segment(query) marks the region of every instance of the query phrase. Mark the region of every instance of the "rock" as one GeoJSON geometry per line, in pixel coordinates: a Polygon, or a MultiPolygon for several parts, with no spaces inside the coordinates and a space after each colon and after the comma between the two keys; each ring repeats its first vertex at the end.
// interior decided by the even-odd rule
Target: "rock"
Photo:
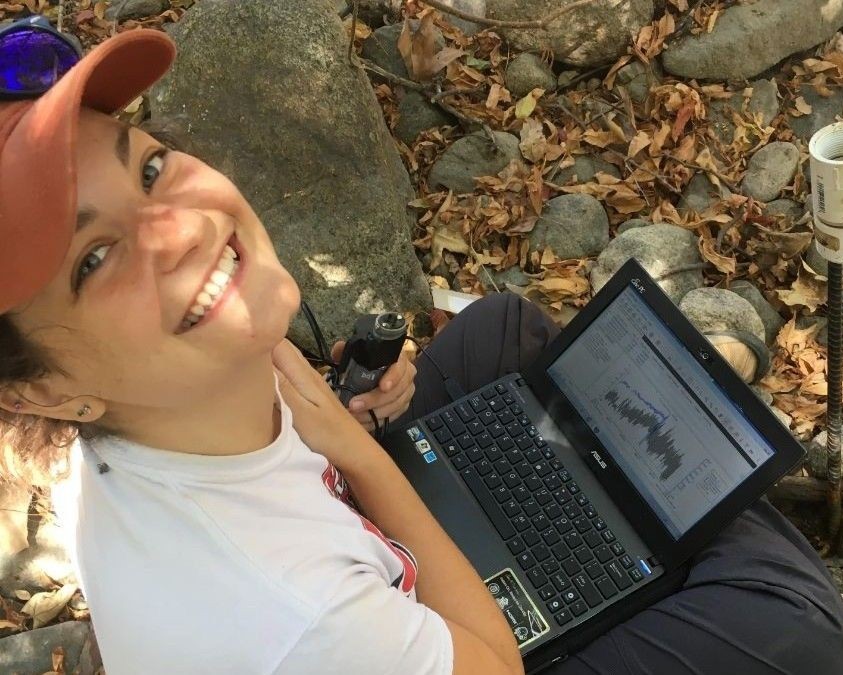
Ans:
{"type": "Polygon", "coordinates": [[[562,89],[570,85],[573,80],[579,76],[579,72],[575,70],[565,70],[560,73],[557,79],[557,88],[562,89]]]}
{"type": "Polygon", "coordinates": [[[827,0],[758,0],[752,3],[732,5],[722,12],[711,33],[704,32],[697,36],[688,35],[669,45],[662,55],[662,63],[667,71],[680,77],[720,80],[740,80],[752,78],[790,55],[817,45],[831,37],[843,24],[843,3],[831,3],[827,0]]]}
{"type": "Polygon", "coordinates": [[[617,167],[599,157],[590,155],[577,155],[574,159],[574,164],[559,171],[555,176],[553,180],[559,185],[565,185],[571,182],[584,183],[592,181],[597,173],[604,172],[617,178],[621,177],[617,167]]]}
{"type": "Polygon", "coordinates": [[[54,625],[19,633],[0,639],[0,673],[40,673],[53,672],[52,661],[52,650],[60,646],[64,648],[64,672],[82,675],[93,675],[102,664],[95,649],[90,623],[83,621],[65,621],[54,625]]]}
{"type": "MultiPolygon", "coordinates": [[[[594,66],[609,63],[626,52],[632,36],[637,35],[641,27],[649,23],[653,16],[653,0],[600,0],[586,5],[562,16],[548,25],[545,30],[500,28],[496,29],[516,50],[538,52],[549,48],[557,59],[579,66],[594,66]]],[[[541,19],[560,9],[559,0],[487,0],[487,16],[494,19],[527,21],[541,19]]]]}
{"type": "Polygon", "coordinates": [[[804,207],[795,201],[788,199],[776,199],[766,204],[764,211],[765,215],[769,216],[782,221],[784,225],[789,226],[802,217],[805,211],[804,207]]]}
{"type": "Polygon", "coordinates": [[[128,19],[140,19],[160,14],[169,8],[170,4],[168,0],[112,0],[111,5],[106,9],[105,18],[110,21],[120,21],[128,19]]]}
{"type": "Polygon", "coordinates": [[[632,100],[636,102],[641,103],[647,99],[651,87],[660,83],[660,78],[655,65],[657,62],[653,61],[649,66],[639,61],[634,61],[619,69],[616,74],[615,87],[619,86],[624,86],[627,90],[632,100]]]}
{"type": "Polygon", "coordinates": [[[728,99],[722,99],[712,100],[708,110],[709,126],[723,143],[730,144],[734,139],[735,125],[732,119],[732,112],[754,119],[756,114],[760,115],[761,126],[768,126],[779,112],[778,89],[774,79],[762,79],[750,83],[751,94],[748,99],[744,97],[744,90],[736,92],[728,99]]]}
{"type": "Polygon", "coordinates": [[[719,188],[712,183],[704,172],[699,172],[694,175],[684,191],[677,205],[679,212],[693,211],[697,213],[701,213],[722,199],[726,199],[733,193],[722,184],[719,188]]]}
{"type": "Polygon", "coordinates": [[[828,322],[827,317],[812,315],[799,315],[796,320],[796,327],[803,330],[819,324],[819,330],[813,335],[818,344],[828,347],[828,322]]]}
{"type": "Polygon", "coordinates": [[[813,86],[802,86],[800,93],[808,104],[812,107],[812,113],[801,117],[789,117],[790,126],[794,133],[807,144],[810,140],[811,136],[823,127],[835,122],[837,117],[843,115],[843,89],[839,88],[832,89],[832,95],[827,98],[820,95],[813,86]]]}
{"type": "Polygon", "coordinates": [[[821,479],[826,479],[828,475],[827,446],[827,430],[821,431],[805,445],[807,453],[807,462],[810,467],[812,476],[821,479]]]}
{"type": "MultiPolygon", "coordinates": [[[[361,53],[363,57],[383,69],[397,76],[407,79],[411,79],[397,45],[398,40],[403,29],[402,22],[377,28],[363,43],[361,53]]],[[[441,50],[445,45],[444,39],[438,28],[434,28],[436,51],[441,50]]],[[[411,21],[410,25],[412,30],[417,30],[418,21],[411,21]]],[[[317,0],[317,5],[325,0],[317,0]]],[[[377,74],[373,74],[374,79],[378,78],[377,74]]]]}
{"type": "MultiPolygon", "coordinates": [[[[486,18],[486,0],[442,0],[443,4],[476,17],[486,18]]],[[[467,36],[473,35],[484,28],[475,23],[452,15],[448,15],[442,12],[450,23],[461,30],[467,36]]]]}
{"type": "Polygon", "coordinates": [[[749,332],[763,342],[765,338],[764,324],[752,304],[736,293],[725,289],[710,287],[693,289],[687,293],[679,304],[679,308],[694,325],[703,333],[724,331],[749,332]]]}
{"type": "Polygon", "coordinates": [[[617,233],[620,234],[634,228],[646,227],[652,225],[652,222],[644,219],[639,218],[635,218],[626,221],[618,226],[617,233]]]}
{"type": "MultiPolygon", "coordinates": [[[[412,246],[411,235],[415,222],[406,205],[416,196],[366,76],[347,64],[348,36],[328,0],[286,0],[282,2],[230,2],[226,0],[203,0],[186,13],[172,32],[180,53],[173,68],[153,90],[150,99],[153,116],[172,118],[206,161],[233,180],[266,226],[280,258],[297,281],[329,344],[348,337],[358,314],[392,310],[419,311],[432,307],[428,285],[412,246]]],[[[312,332],[301,317],[291,327],[291,339],[313,348],[312,332]]]]}
{"type": "Polygon", "coordinates": [[[516,136],[505,132],[494,131],[495,143],[481,130],[466,136],[452,144],[435,163],[430,171],[428,183],[432,187],[441,185],[458,193],[472,192],[475,187],[475,177],[496,175],[514,159],[520,159],[519,140],[516,136]]]}
{"type": "Polygon", "coordinates": [[[770,404],[769,408],[785,427],[789,429],[792,421],[792,417],[783,411],[776,407],[770,404]]]}
{"type": "Polygon", "coordinates": [[[773,402],[773,398],[771,393],[757,385],[751,385],[750,388],[766,405],[770,406],[773,402]]]}
{"type": "Polygon", "coordinates": [[[477,276],[485,290],[491,292],[507,290],[507,285],[520,287],[527,286],[530,281],[530,277],[525,274],[518,265],[515,265],[503,271],[486,268],[488,274],[483,272],[483,270],[479,270],[477,276]]]}
{"type": "Polygon", "coordinates": [[[55,582],[62,583],[76,583],[75,575],[66,550],[66,539],[64,534],[54,521],[44,520],[39,523],[34,542],[14,555],[5,557],[4,564],[0,570],[0,594],[11,598],[15,591],[21,589],[34,593],[52,588],[55,582]]]}
{"type": "Polygon", "coordinates": [[[765,146],[755,153],[749,161],[747,170],[742,185],[745,193],[761,201],[767,202],[776,199],[783,188],[787,186],[795,175],[799,160],[799,149],[791,143],[781,142],[772,142],[765,146]]]}
{"type": "Polygon", "coordinates": [[[546,91],[555,91],[557,84],[556,78],[551,69],[539,56],[529,53],[521,53],[510,61],[506,70],[505,77],[506,87],[514,97],[520,98],[526,95],[535,88],[540,88],[546,91]]]}
{"type": "MultiPolygon", "coordinates": [[[[693,232],[677,226],[661,223],[642,227],[632,228],[616,236],[600,254],[590,274],[592,289],[595,294],[629,258],[634,257],[654,279],[665,272],[701,262],[696,237],[693,232]]],[[[690,270],[668,275],[657,282],[674,303],[678,303],[687,292],[703,285],[703,278],[701,270],[690,270]]]]}
{"type": "Polygon", "coordinates": [[[766,345],[772,345],[781,329],[786,322],[752,282],[744,280],[740,280],[732,282],[729,290],[747,300],[754,308],[761,319],[764,326],[765,341],[766,345]]]}
{"type": "Polygon", "coordinates": [[[608,217],[601,203],[591,195],[581,194],[569,194],[556,197],[546,202],[541,215],[531,232],[527,235],[532,250],[539,250],[548,245],[560,259],[581,258],[599,253],[609,243],[609,224],[608,217]]]}
{"type": "Polygon", "coordinates": [[[408,145],[412,143],[421,131],[453,123],[453,119],[439,107],[430,103],[420,92],[409,90],[404,96],[398,105],[399,119],[393,131],[396,137],[408,145]]]}

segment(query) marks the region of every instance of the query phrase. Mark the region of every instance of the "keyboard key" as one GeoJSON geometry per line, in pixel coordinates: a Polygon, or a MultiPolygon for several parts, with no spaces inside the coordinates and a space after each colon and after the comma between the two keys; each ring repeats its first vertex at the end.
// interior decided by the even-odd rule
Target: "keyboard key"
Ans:
{"type": "Polygon", "coordinates": [[[455,410],[460,418],[464,423],[467,423],[475,418],[474,414],[470,407],[464,402],[455,405],[455,410]]]}
{"type": "Polygon", "coordinates": [[[606,563],[614,557],[612,553],[607,546],[604,544],[594,549],[593,553],[598,560],[602,563],[606,563]]]}
{"type": "Polygon", "coordinates": [[[530,426],[526,428],[526,432],[529,437],[534,438],[538,435],[538,431],[537,429],[534,425],[530,425],[530,426]]]}
{"type": "Polygon", "coordinates": [[[467,429],[470,434],[474,436],[481,434],[485,431],[485,424],[484,426],[479,419],[475,419],[467,422],[467,429]]]}
{"type": "Polygon", "coordinates": [[[472,409],[476,414],[483,410],[488,409],[484,400],[481,396],[474,396],[469,399],[469,404],[472,409]]]}
{"type": "Polygon", "coordinates": [[[506,460],[514,466],[524,461],[524,457],[522,452],[517,448],[513,447],[513,448],[505,452],[505,456],[506,460]]]}
{"type": "Polygon", "coordinates": [[[632,568],[635,564],[632,558],[628,554],[624,554],[620,559],[620,562],[623,567],[627,569],[632,568]]]}
{"type": "Polygon", "coordinates": [[[542,599],[548,601],[556,595],[556,592],[550,584],[543,586],[539,591],[539,594],[542,599]]]}
{"type": "Polygon", "coordinates": [[[506,459],[502,458],[494,462],[493,464],[495,471],[501,475],[505,475],[511,471],[511,465],[506,459]]]}
{"type": "Polygon", "coordinates": [[[590,607],[595,607],[603,602],[603,598],[597,590],[589,578],[584,574],[577,574],[572,580],[574,588],[577,589],[590,607]]]}
{"type": "Polygon", "coordinates": [[[587,532],[583,533],[583,539],[590,548],[595,548],[601,544],[602,540],[598,532],[592,529],[587,532]]]}
{"type": "MultiPolygon", "coordinates": [[[[518,485],[518,486],[514,488],[512,494],[520,504],[532,497],[531,493],[522,485],[518,485]]],[[[511,475],[516,476],[517,479],[517,474],[512,473],[511,475]]]]}
{"type": "Polygon", "coordinates": [[[577,548],[583,545],[583,541],[581,537],[578,533],[574,532],[570,532],[562,538],[572,551],[577,548]]]}
{"type": "Polygon", "coordinates": [[[550,465],[546,462],[538,462],[533,465],[534,470],[539,476],[544,477],[552,472],[550,465]]]}
{"type": "Polygon", "coordinates": [[[583,514],[573,519],[573,523],[578,532],[583,533],[591,529],[591,523],[583,514]]]}
{"type": "Polygon", "coordinates": [[[495,499],[498,503],[502,503],[511,499],[512,494],[508,487],[504,485],[501,485],[491,490],[495,499]]]}
{"type": "Polygon", "coordinates": [[[515,438],[521,435],[521,428],[517,421],[513,421],[505,426],[505,428],[510,437],[515,438]]]}
{"type": "Polygon", "coordinates": [[[551,464],[552,468],[556,471],[561,471],[564,467],[563,463],[558,458],[554,458],[556,459],[551,460],[551,464]]]}
{"type": "Polygon", "coordinates": [[[487,403],[490,410],[497,412],[503,411],[505,409],[505,405],[502,399],[498,397],[490,399],[487,403]]]}
{"type": "Polygon", "coordinates": [[[578,600],[577,602],[569,606],[571,613],[575,616],[580,616],[588,611],[588,607],[583,600],[578,600]]]}
{"type": "Polygon", "coordinates": [[[494,445],[486,449],[486,456],[489,461],[494,463],[501,460],[506,461],[502,452],[501,449],[494,445]]]}
{"type": "Polygon", "coordinates": [[[523,451],[532,446],[532,442],[530,438],[526,435],[516,436],[515,441],[516,445],[523,451]]]}
{"type": "Polygon", "coordinates": [[[581,570],[581,566],[578,562],[574,557],[571,557],[561,561],[563,570],[569,575],[571,576],[575,574],[581,570]]]}
{"type": "Polygon", "coordinates": [[[603,519],[598,517],[593,522],[595,529],[599,531],[605,530],[607,526],[604,520],[603,519]]]}
{"type": "Polygon", "coordinates": [[[531,492],[536,493],[541,491],[542,487],[541,480],[535,474],[531,474],[524,479],[524,484],[531,492]]]}
{"type": "Polygon", "coordinates": [[[479,413],[479,418],[480,422],[482,422],[484,426],[488,426],[497,423],[497,417],[493,411],[487,409],[479,413]]]}
{"type": "Polygon", "coordinates": [[[572,494],[576,494],[580,492],[580,488],[578,484],[575,482],[569,482],[567,486],[570,493],[572,494]]]}
{"type": "Polygon", "coordinates": [[[505,432],[504,426],[497,422],[496,422],[488,427],[488,431],[492,438],[497,438],[503,435],[505,432]]]}
{"type": "Polygon", "coordinates": [[[464,469],[470,465],[470,462],[464,454],[460,453],[461,454],[456,455],[451,458],[452,463],[456,469],[460,471],[464,469]]]}
{"type": "Polygon", "coordinates": [[[554,598],[546,603],[547,610],[554,614],[565,610],[565,606],[562,600],[554,598]]]}
{"type": "Polygon", "coordinates": [[[518,416],[522,414],[523,410],[519,404],[510,404],[510,410],[514,415],[518,416]]]}
{"type": "Polygon", "coordinates": [[[548,517],[553,520],[563,515],[563,509],[555,502],[545,507],[545,512],[548,517]]]}
{"type": "Polygon", "coordinates": [[[443,427],[433,432],[434,436],[440,444],[446,443],[447,441],[451,440],[454,436],[449,429],[443,427]]]}
{"type": "Polygon", "coordinates": [[[478,446],[473,446],[466,449],[465,453],[469,460],[473,463],[478,462],[485,459],[485,454],[478,446]]]}
{"type": "MultiPolygon", "coordinates": [[[[547,445],[547,441],[541,436],[539,435],[534,437],[534,443],[537,447],[541,448],[545,448],[547,445]]],[[[547,459],[551,459],[555,456],[551,449],[550,455],[552,455],[547,459]]]]}
{"type": "Polygon", "coordinates": [[[532,466],[525,462],[522,462],[514,467],[518,474],[523,478],[530,475],[533,471],[532,466]]]}
{"type": "Polygon", "coordinates": [[[431,431],[435,431],[443,426],[443,420],[438,416],[434,415],[426,419],[425,422],[431,431]]]}
{"type": "Polygon", "coordinates": [[[548,579],[542,570],[538,567],[533,567],[527,572],[527,576],[530,580],[534,587],[538,589],[548,583],[548,579]]]}
{"type": "Polygon", "coordinates": [[[575,550],[574,553],[575,556],[580,563],[585,563],[593,559],[594,557],[590,550],[586,547],[582,547],[575,550]]]}
{"type": "Polygon", "coordinates": [[[636,583],[640,581],[644,578],[642,573],[637,567],[633,567],[635,568],[630,569],[628,573],[630,577],[636,583]]]}
{"type": "Polygon", "coordinates": [[[564,543],[565,542],[561,542],[551,546],[551,550],[557,560],[562,560],[566,558],[571,555],[569,550],[564,543]]]}
{"type": "Polygon", "coordinates": [[[511,489],[515,487],[521,483],[519,476],[514,472],[510,472],[502,476],[503,480],[507,487],[511,489]]]}
{"type": "Polygon", "coordinates": [[[567,610],[563,610],[555,614],[554,613],[554,618],[558,625],[561,626],[565,625],[573,619],[573,614],[567,610]]]}
{"type": "Polygon", "coordinates": [[[605,599],[608,599],[617,594],[617,590],[612,582],[609,578],[605,576],[595,581],[595,585],[605,599]]]}
{"type": "Polygon", "coordinates": [[[503,399],[506,404],[511,406],[515,403],[515,399],[513,395],[512,394],[507,392],[503,395],[503,399]]]}
{"type": "Polygon", "coordinates": [[[546,544],[550,546],[555,544],[561,540],[560,536],[555,529],[550,528],[542,532],[542,537],[546,544]]]}
{"type": "Polygon", "coordinates": [[[536,529],[541,532],[552,526],[549,519],[542,513],[540,513],[532,518],[532,522],[536,529]]]}
{"type": "Polygon", "coordinates": [[[581,598],[575,589],[570,588],[561,594],[562,599],[568,604],[574,603],[581,598]]]}
{"type": "Polygon", "coordinates": [[[497,396],[497,392],[492,387],[485,389],[482,393],[483,398],[487,400],[491,399],[497,396]]]}
{"type": "Polygon", "coordinates": [[[457,440],[460,446],[464,449],[474,446],[476,444],[473,436],[467,433],[459,436],[457,440]]]}
{"type": "Polygon", "coordinates": [[[492,445],[494,441],[492,437],[488,432],[485,432],[476,437],[476,441],[478,445],[482,448],[487,448],[492,445]]]}
{"type": "Polygon", "coordinates": [[[485,476],[493,472],[493,468],[491,463],[487,459],[483,458],[481,461],[477,462],[475,466],[478,472],[483,476],[485,476]]]}
{"type": "Polygon", "coordinates": [[[573,519],[581,514],[581,510],[575,503],[569,503],[562,507],[568,517],[573,519]]]}
{"type": "Polygon", "coordinates": [[[572,530],[573,526],[570,520],[566,517],[561,517],[552,521],[554,526],[560,534],[564,534],[572,530]]]}
{"type": "Polygon", "coordinates": [[[560,568],[559,563],[552,558],[541,563],[542,569],[546,574],[550,575],[559,570],[560,568]]]}
{"type": "Polygon", "coordinates": [[[629,577],[620,566],[617,561],[614,560],[604,566],[610,577],[615,584],[620,590],[624,590],[633,584],[629,577]]]}
{"type": "Polygon", "coordinates": [[[507,542],[507,546],[513,555],[517,555],[525,551],[526,547],[524,543],[520,537],[516,537],[507,542]]]}
{"type": "Polygon", "coordinates": [[[522,504],[522,507],[527,516],[533,516],[541,511],[541,507],[535,500],[531,498],[526,501],[522,504]]]}
{"type": "Polygon", "coordinates": [[[502,451],[506,451],[513,447],[514,447],[514,443],[510,437],[506,435],[497,438],[497,445],[502,451]]]}
{"type": "Polygon", "coordinates": [[[506,386],[502,383],[498,383],[495,385],[495,389],[498,394],[503,394],[507,392],[506,386]]]}
{"type": "Polygon", "coordinates": [[[524,552],[516,556],[516,558],[519,564],[523,569],[527,570],[536,565],[536,561],[530,552],[524,552]]]}
{"type": "Polygon", "coordinates": [[[502,480],[497,472],[493,471],[484,477],[484,481],[488,487],[492,490],[502,485],[502,480]]]}
{"type": "Polygon", "coordinates": [[[530,528],[531,524],[528,518],[522,514],[520,514],[512,519],[512,523],[516,529],[520,532],[522,532],[527,529],[530,528]]]}
{"type": "Polygon", "coordinates": [[[560,505],[564,505],[571,501],[572,498],[569,492],[564,487],[552,491],[552,494],[556,500],[560,505]]]}
{"type": "Polygon", "coordinates": [[[585,494],[579,492],[575,498],[576,503],[581,507],[584,507],[589,504],[589,500],[585,494]]]}
{"type": "Polygon", "coordinates": [[[572,480],[572,476],[570,474],[566,469],[562,469],[559,473],[559,478],[564,482],[562,483],[566,483],[572,480]]]}
{"type": "Polygon", "coordinates": [[[529,418],[526,414],[522,414],[517,417],[519,424],[523,427],[528,427],[532,424],[529,418]]]}
{"type": "Polygon", "coordinates": [[[557,591],[561,593],[569,589],[572,587],[571,583],[568,577],[562,574],[557,573],[550,575],[550,579],[557,591]]]}
{"type": "Polygon", "coordinates": [[[583,507],[583,513],[590,519],[596,518],[598,514],[597,511],[592,504],[589,503],[583,507]]]}
{"type": "Polygon", "coordinates": [[[459,472],[460,474],[479,503],[503,539],[507,540],[513,537],[516,533],[509,521],[502,511],[500,507],[476,471],[472,468],[467,468],[459,472]]]}
{"type": "Polygon", "coordinates": [[[498,421],[505,427],[511,423],[514,419],[512,413],[507,410],[502,410],[498,415],[498,421]]]}
{"type": "Polygon", "coordinates": [[[623,546],[619,542],[615,541],[609,547],[616,556],[620,556],[624,554],[625,550],[623,546]]]}
{"type": "Polygon", "coordinates": [[[536,448],[531,448],[524,453],[526,460],[532,464],[539,462],[543,459],[542,454],[540,450],[536,448]]]}
{"type": "Polygon", "coordinates": [[[542,562],[546,560],[552,556],[549,550],[545,545],[540,543],[534,546],[530,549],[534,556],[538,562],[542,562]]]}
{"type": "Polygon", "coordinates": [[[442,444],[446,454],[451,457],[457,454],[461,451],[461,447],[455,442],[451,442],[442,444]]]}
{"type": "Polygon", "coordinates": [[[522,533],[522,537],[527,545],[531,547],[537,544],[541,541],[541,537],[535,529],[531,528],[522,533]]]}
{"type": "Polygon", "coordinates": [[[601,565],[598,561],[593,561],[584,566],[584,570],[592,580],[604,575],[604,571],[601,565]]]}
{"type": "Polygon", "coordinates": [[[607,529],[602,532],[603,539],[608,543],[611,543],[615,541],[615,536],[611,530],[607,529]]]}
{"type": "Polygon", "coordinates": [[[511,498],[510,500],[502,504],[502,508],[504,512],[507,516],[511,518],[515,516],[520,513],[521,509],[517,501],[511,498]]]}
{"type": "Polygon", "coordinates": [[[552,474],[544,478],[544,483],[547,488],[552,491],[558,488],[562,485],[562,481],[559,479],[558,475],[552,474]]]}

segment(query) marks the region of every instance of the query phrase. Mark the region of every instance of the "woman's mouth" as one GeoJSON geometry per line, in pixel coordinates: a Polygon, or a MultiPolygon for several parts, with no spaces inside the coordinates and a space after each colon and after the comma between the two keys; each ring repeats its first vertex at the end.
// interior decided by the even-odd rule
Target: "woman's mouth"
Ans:
{"type": "Polygon", "coordinates": [[[179,332],[183,333],[192,328],[206,318],[219,303],[225,294],[237,272],[240,265],[240,256],[234,246],[234,238],[232,238],[224,248],[215,268],[211,273],[202,288],[194,299],[188,311],[182,319],[179,332]]]}

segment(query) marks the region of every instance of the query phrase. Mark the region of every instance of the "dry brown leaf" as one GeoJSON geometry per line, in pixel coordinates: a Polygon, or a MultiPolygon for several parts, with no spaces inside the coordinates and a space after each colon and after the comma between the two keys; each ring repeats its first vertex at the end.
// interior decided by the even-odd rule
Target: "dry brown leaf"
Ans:
{"type": "Polygon", "coordinates": [[[35,593],[20,611],[33,617],[33,628],[38,628],[46,624],[60,614],[77,589],[75,584],[66,584],[56,591],[35,593]]]}
{"type": "Polygon", "coordinates": [[[799,96],[794,102],[795,109],[802,115],[810,115],[813,111],[811,105],[806,102],[803,96],[799,96]]]}
{"type": "Polygon", "coordinates": [[[0,629],[24,630],[25,626],[16,623],[5,619],[0,619],[0,629]]]}
{"type": "Polygon", "coordinates": [[[790,290],[777,290],[778,297],[786,304],[790,306],[805,306],[813,313],[818,307],[826,302],[827,292],[827,282],[822,278],[814,276],[802,265],[797,278],[793,283],[790,290]]]}
{"type": "Polygon", "coordinates": [[[526,119],[532,114],[536,107],[537,102],[543,95],[546,90],[539,88],[535,88],[517,102],[515,106],[515,115],[517,119],[526,119]]]}
{"type": "Polygon", "coordinates": [[[27,601],[31,598],[31,594],[29,591],[21,589],[22,590],[15,590],[14,594],[16,598],[22,601],[27,601]]]}
{"type": "Polygon", "coordinates": [[[628,158],[633,158],[639,152],[651,144],[652,140],[647,132],[641,129],[630,142],[627,154],[628,158]]]}
{"type": "Polygon", "coordinates": [[[698,245],[700,252],[704,259],[711,263],[721,272],[730,275],[735,274],[737,261],[734,257],[724,256],[715,250],[716,242],[707,226],[699,227],[700,235],[698,245]]]}

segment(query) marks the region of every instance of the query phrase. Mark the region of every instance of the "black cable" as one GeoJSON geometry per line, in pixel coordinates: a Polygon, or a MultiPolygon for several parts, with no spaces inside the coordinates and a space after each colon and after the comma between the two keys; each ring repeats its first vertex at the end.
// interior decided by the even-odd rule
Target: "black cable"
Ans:
{"type": "Polygon", "coordinates": [[[466,395],[457,381],[452,377],[446,376],[439,365],[421,344],[418,340],[408,335],[407,339],[418,345],[421,354],[427,357],[439,373],[447,393],[453,403],[466,395]]]}

